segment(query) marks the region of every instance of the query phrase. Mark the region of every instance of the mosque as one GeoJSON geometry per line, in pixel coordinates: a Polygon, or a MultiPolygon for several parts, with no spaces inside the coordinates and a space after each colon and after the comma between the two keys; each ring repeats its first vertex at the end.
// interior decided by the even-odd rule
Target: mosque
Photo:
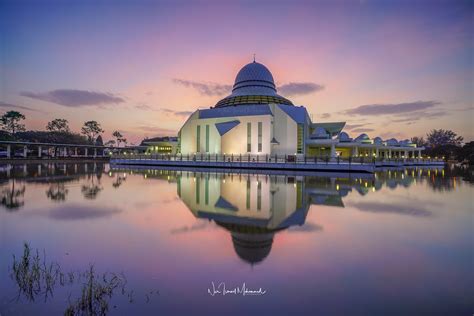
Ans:
{"type": "Polygon", "coordinates": [[[421,151],[425,148],[418,148],[408,140],[399,141],[395,139],[383,140],[379,137],[371,138],[364,133],[352,139],[343,129],[346,122],[312,122],[307,110],[304,106],[294,105],[291,100],[278,94],[272,73],[262,64],[254,61],[242,68],[237,74],[231,94],[221,100],[214,106],[208,109],[196,110],[187,120],[179,131],[176,147],[176,152],[184,155],[205,154],[232,155],[283,155],[328,157],[332,158],[341,157],[357,157],[364,156],[382,158],[416,158],[421,157],[421,151]]]}

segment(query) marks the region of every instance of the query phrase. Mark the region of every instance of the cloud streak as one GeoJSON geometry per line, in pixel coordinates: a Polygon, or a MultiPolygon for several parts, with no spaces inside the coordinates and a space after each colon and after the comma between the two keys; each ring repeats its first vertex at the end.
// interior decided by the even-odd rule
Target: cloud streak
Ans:
{"type": "Polygon", "coordinates": [[[173,81],[176,84],[181,85],[188,88],[192,88],[198,91],[201,95],[210,96],[219,96],[230,93],[232,86],[230,85],[216,83],[204,82],[199,82],[188,80],[174,78],[173,81]]]}
{"type": "Polygon", "coordinates": [[[59,89],[41,93],[37,93],[24,91],[20,93],[20,95],[29,98],[53,103],[69,107],[75,107],[92,106],[110,104],[117,104],[125,102],[123,98],[110,93],[99,92],[83,90],[69,89],[59,89]]]}
{"type": "MultiPolygon", "coordinates": [[[[215,83],[209,82],[201,82],[189,80],[174,78],[173,81],[174,83],[188,88],[192,88],[198,91],[201,95],[208,96],[220,96],[225,95],[231,93],[232,85],[215,83]]],[[[325,86],[310,82],[291,82],[286,84],[281,85],[277,88],[278,92],[284,95],[290,96],[303,95],[309,94],[323,90],[325,86]]]]}
{"type": "Polygon", "coordinates": [[[281,85],[277,88],[278,92],[284,95],[288,96],[305,95],[320,91],[324,89],[324,87],[325,86],[314,83],[308,82],[289,82],[291,83],[281,85]]]}
{"type": "Polygon", "coordinates": [[[29,111],[40,112],[44,113],[44,112],[39,110],[24,106],[7,103],[0,101],[0,108],[6,108],[6,110],[24,110],[29,111]]]}
{"type": "Polygon", "coordinates": [[[416,101],[414,102],[403,103],[393,104],[376,104],[362,105],[350,110],[345,111],[345,114],[352,115],[366,115],[371,116],[386,115],[390,114],[394,115],[398,115],[407,113],[411,113],[422,110],[430,109],[442,103],[435,101],[416,101]]]}

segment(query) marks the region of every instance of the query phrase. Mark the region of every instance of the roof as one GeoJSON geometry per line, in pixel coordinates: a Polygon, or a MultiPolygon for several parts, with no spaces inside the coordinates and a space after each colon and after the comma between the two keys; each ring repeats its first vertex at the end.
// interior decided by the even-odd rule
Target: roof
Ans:
{"type": "Polygon", "coordinates": [[[236,120],[231,121],[219,123],[216,123],[215,125],[220,135],[221,136],[222,136],[236,126],[240,124],[240,121],[236,120]]]}
{"type": "Polygon", "coordinates": [[[296,122],[299,123],[305,123],[308,117],[309,117],[306,108],[302,106],[297,106],[280,104],[277,106],[281,109],[296,122]]]}
{"type": "Polygon", "coordinates": [[[271,103],[282,104],[288,104],[292,105],[291,101],[277,94],[277,92],[273,77],[269,69],[262,64],[254,61],[241,68],[236,77],[231,94],[219,101],[216,105],[216,107],[220,107],[232,105],[250,104],[252,103],[267,104],[271,103]]]}
{"type": "Polygon", "coordinates": [[[209,109],[199,110],[199,118],[202,119],[210,118],[229,117],[247,116],[262,115],[272,115],[272,113],[269,106],[264,104],[251,104],[247,105],[232,106],[222,107],[217,107],[209,109]]]}
{"type": "Polygon", "coordinates": [[[331,136],[334,136],[341,132],[344,127],[346,123],[347,122],[329,122],[325,123],[314,123],[312,124],[312,128],[316,129],[316,128],[320,127],[324,128],[327,132],[331,134],[331,136]]]}

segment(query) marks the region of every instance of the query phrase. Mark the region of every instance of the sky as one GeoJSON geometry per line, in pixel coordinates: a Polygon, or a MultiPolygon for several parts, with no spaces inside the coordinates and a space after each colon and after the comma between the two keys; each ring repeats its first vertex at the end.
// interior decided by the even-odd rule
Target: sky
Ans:
{"type": "Polygon", "coordinates": [[[105,140],[110,139],[113,131],[118,130],[133,144],[147,137],[175,135],[190,114],[197,109],[209,108],[230,93],[237,72],[256,55],[256,60],[269,68],[276,82],[278,93],[307,108],[314,122],[347,121],[345,130],[354,137],[361,133],[384,138],[395,137],[401,139],[425,135],[434,128],[452,129],[468,141],[474,139],[473,120],[474,60],[474,5],[472,1],[172,1],[8,1],[0,0],[0,113],[15,109],[26,115],[26,129],[43,130],[50,119],[67,118],[72,130],[79,132],[85,121],[96,120],[103,126],[105,140]]]}

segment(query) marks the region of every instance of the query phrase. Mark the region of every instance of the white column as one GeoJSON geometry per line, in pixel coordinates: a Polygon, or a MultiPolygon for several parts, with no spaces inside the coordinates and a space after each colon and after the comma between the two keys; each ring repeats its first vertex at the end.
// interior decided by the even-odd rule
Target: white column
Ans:
{"type": "Polygon", "coordinates": [[[388,158],[392,158],[392,153],[390,148],[388,151],[388,158]]]}
{"type": "Polygon", "coordinates": [[[421,150],[418,150],[418,158],[422,158],[421,150]]]}
{"type": "Polygon", "coordinates": [[[41,158],[42,154],[42,147],[40,146],[38,146],[38,158],[41,158]]]}
{"type": "Polygon", "coordinates": [[[404,152],[404,157],[407,158],[408,158],[408,152],[406,149],[404,152]]]}
{"type": "Polygon", "coordinates": [[[85,154],[84,154],[86,158],[88,155],[88,149],[86,146],[85,150],[85,154]]]}
{"type": "Polygon", "coordinates": [[[377,146],[376,150],[376,154],[375,157],[378,158],[379,158],[379,149],[377,146]]]}
{"type": "Polygon", "coordinates": [[[41,163],[37,165],[37,172],[39,176],[41,175],[42,167],[41,163]]]}
{"type": "Polygon", "coordinates": [[[334,160],[336,157],[336,153],[335,144],[333,144],[335,143],[331,144],[331,150],[330,155],[332,160],[334,160]]]}
{"type": "Polygon", "coordinates": [[[7,158],[11,158],[11,145],[7,145],[7,158]]]}
{"type": "Polygon", "coordinates": [[[26,158],[27,158],[27,148],[26,144],[23,148],[23,157],[26,158]]]}
{"type": "Polygon", "coordinates": [[[96,158],[97,154],[97,148],[94,148],[94,153],[93,157],[96,158]]]}
{"type": "Polygon", "coordinates": [[[74,156],[77,157],[78,155],[77,151],[77,147],[75,147],[74,150],[74,156]]]}
{"type": "Polygon", "coordinates": [[[358,148],[356,145],[353,149],[353,156],[358,156],[358,148]]]}

